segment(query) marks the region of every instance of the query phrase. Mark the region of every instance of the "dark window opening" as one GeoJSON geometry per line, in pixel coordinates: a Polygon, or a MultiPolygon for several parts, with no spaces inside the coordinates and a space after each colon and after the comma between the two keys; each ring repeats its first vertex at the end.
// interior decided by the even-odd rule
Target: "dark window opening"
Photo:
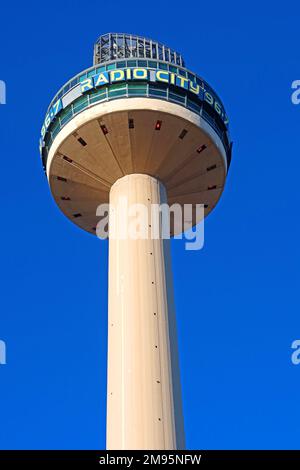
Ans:
{"type": "Polygon", "coordinates": [[[74,216],[72,217],[77,218],[82,216],[82,214],[81,213],[77,213],[72,215],[74,216]]]}
{"type": "Polygon", "coordinates": [[[67,182],[67,179],[63,177],[57,176],[57,180],[64,182],[67,182]]]}
{"type": "Polygon", "coordinates": [[[86,146],[88,144],[83,140],[85,139],[83,139],[80,137],[77,139],[79,143],[83,146],[86,146]]]}
{"type": "Polygon", "coordinates": [[[210,187],[209,185],[207,189],[210,190],[216,189],[218,187],[215,185],[211,185],[210,187]]]}
{"type": "Polygon", "coordinates": [[[179,136],[180,139],[183,139],[186,135],[188,131],[185,129],[183,129],[179,136]]]}
{"type": "Polygon", "coordinates": [[[204,144],[200,146],[197,150],[198,153],[200,153],[206,149],[208,147],[204,144]]]}
{"type": "Polygon", "coordinates": [[[128,121],[129,129],[133,129],[134,127],[134,120],[133,119],[129,119],[128,121]]]}
{"type": "Polygon", "coordinates": [[[106,126],[104,124],[100,124],[101,129],[104,135],[108,134],[108,130],[106,126]]]}
{"type": "Polygon", "coordinates": [[[207,168],[207,171],[209,171],[213,170],[217,168],[217,165],[215,164],[207,168]]]}
{"type": "Polygon", "coordinates": [[[63,159],[70,163],[74,162],[73,161],[73,160],[66,156],[63,156],[63,159]]]}
{"type": "Polygon", "coordinates": [[[61,200],[64,201],[70,201],[71,200],[70,197],[66,197],[65,196],[61,197],[61,200]]]}

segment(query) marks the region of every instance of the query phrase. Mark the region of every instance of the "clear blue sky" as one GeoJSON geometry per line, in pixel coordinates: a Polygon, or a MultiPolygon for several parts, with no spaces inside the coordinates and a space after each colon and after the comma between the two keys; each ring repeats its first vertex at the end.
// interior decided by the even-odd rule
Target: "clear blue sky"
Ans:
{"type": "Polygon", "coordinates": [[[1,257],[0,338],[7,342],[7,365],[0,367],[0,447],[4,449],[100,449],[105,447],[107,290],[107,244],[80,230],[62,215],[51,198],[39,158],[38,145],[40,129],[48,103],[62,84],[78,72],[92,65],[92,46],[98,35],[111,31],[131,32],[158,39],[183,53],[188,67],[203,76],[217,90],[230,116],[234,151],[226,189],[217,209],[207,218],[205,248],[198,252],[185,252],[183,242],[175,241],[172,245],[187,446],[194,449],[271,448],[299,448],[300,400],[300,367],[291,364],[291,342],[300,337],[299,264],[299,237],[300,107],[291,104],[291,81],[300,79],[299,24],[300,6],[295,2],[264,2],[255,0],[246,6],[239,2],[138,2],[54,1],[48,2],[7,2],[1,6],[0,50],[0,78],[7,82],[7,106],[0,106],[1,202],[1,257]]]}

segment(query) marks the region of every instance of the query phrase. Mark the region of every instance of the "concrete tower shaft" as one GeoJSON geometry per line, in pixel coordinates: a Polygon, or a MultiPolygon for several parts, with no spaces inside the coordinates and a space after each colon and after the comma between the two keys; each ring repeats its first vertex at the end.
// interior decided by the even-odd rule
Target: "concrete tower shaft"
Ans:
{"type": "Polygon", "coordinates": [[[184,436],[177,345],[176,322],[173,300],[173,291],[169,240],[151,239],[151,227],[147,227],[149,232],[147,239],[120,239],[119,235],[123,230],[124,216],[120,205],[124,199],[130,204],[143,204],[148,208],[150,222],[151,204],[160,204],[167,201],[165,188],[153,177],[143,174],[132,174],[117,180],[110,190],[110,202],[117,216],[114,236],[110,238],[109,253],[109,306],[108,329],[108,383],[107,406],[107,449],[171,449],[184,448],[184,436]]]}

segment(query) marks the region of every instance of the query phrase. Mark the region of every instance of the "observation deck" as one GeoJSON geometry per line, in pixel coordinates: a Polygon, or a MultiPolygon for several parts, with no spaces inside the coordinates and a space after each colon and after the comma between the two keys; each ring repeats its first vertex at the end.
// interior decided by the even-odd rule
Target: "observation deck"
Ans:
{"type": "MultiPolygon", "coordinates": [[[[41,132],[40,147],[43,165],[48,177],[52,193],[62,211],[79,226],[93,234],[97,223],[96,208],[100,203],[107,202],[110,188],[119,177],[138,172],[158,178],[166,186],[169,204],[204,203],[205,216],[213,209],[222,193],[231,159],[231,144],[228,126],[228,118],[222,101],[213,89],[203,78],[187,68],[181,54],[156,41],[132,35],[111,33],[99,37],[94,47],[94,65],[76,75],[61,87],[49,105],[41,132]]],[[[192,225],[198,221],[194,217],[192,225]]]]}

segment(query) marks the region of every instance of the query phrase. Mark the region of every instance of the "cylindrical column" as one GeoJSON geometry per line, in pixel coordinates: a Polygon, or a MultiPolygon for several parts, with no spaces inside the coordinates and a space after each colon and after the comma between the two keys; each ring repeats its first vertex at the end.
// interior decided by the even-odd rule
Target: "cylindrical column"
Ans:
{"type": "Polygon", "coordinates": [[[164,186],[155,178],[142,174],[132,174],[119,179],[113,185],[110,192],[110,219],[112,223],[110,227],[109,256],[109,303],[108,326],[108,373],[107,396],[107,449],[184,449],[184,435],[177,344],[176,321],[173,300],[173,292],[169,241],[151,237],[151,205],[166,203],[166,192],[164,186]],[[146,225],[147,236],[142,235],[137,239],[133,239],[124,229],[128,222],[131,229],[137,227],[142,231],[145,227],[138,227],[142,215],[148,214],[148,220],[142,219],[146,225]]]}

